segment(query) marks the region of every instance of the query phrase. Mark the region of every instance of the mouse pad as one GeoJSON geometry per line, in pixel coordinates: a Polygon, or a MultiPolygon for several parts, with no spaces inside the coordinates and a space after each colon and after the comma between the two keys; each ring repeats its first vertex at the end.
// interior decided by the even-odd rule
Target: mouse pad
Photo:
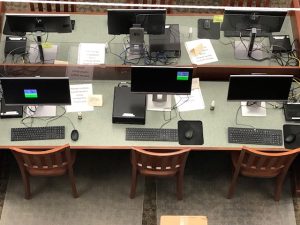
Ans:
{"type": "Polygon", "coordinates": [[[211,19],[209,19],[210,23],[210,27],[209,29],[205,29],[204,27],[204,23],[206,19],[199,19],[198,22],[198,38],[201,39],[220,39],[220,23],[218,22],[213,22],[213,20],[211,19]]]}
{"type": "Polygon", "coordinates": [[[288,143],[284,142],[284,144],[285,148],[290,149],[294,149],[300,147],[300,125],[284,124],[283,127],[284,140],[288,135],[292,134],[296,135],[295,139],[292,143],[288,143]]]}
{"type": "Polygon", "coordinates": [[[200,121],[193,121],[185,120],[181,120],[179,121],[178,122],[178,136],[179,144],[182,145],[201,145],[204,143],[203,134],[203,129],[202,122],[200,121]],[[191,129],[193,130],[193,134],[191,138],[189,139],[188,140],[185,136],[186,131],[190,130],[191,129]]]}

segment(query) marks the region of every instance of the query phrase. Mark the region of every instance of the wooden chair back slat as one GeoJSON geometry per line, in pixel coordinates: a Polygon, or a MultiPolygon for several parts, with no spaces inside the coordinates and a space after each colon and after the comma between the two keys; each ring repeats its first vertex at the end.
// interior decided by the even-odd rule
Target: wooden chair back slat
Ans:
{"type": "Polygon", "coordinates": [[[57,152],[54,154],[55,160],[55,165],[60,166],[64,165],[63,164],[63,158],[64,158],[62,153],[61,152],[57,152]]]}
{"type": "Polygon", "coordinates": [[[38,168],[42,168],[44,164],[42,161],[42,158],[38,156],[33,155],[31,158],[32,158],[33,165],[31,166],[27,166],[31,168],[37,167],[38,168]]]}
{"type": "Polygon", "coordinates": [[[24,164],[28,167],[33,167],[31,160],[31,158],[27,155],[22,155],[24,156],[20,155],[19,154],[18,158],[22,163],[23,164],[24,164]]]}

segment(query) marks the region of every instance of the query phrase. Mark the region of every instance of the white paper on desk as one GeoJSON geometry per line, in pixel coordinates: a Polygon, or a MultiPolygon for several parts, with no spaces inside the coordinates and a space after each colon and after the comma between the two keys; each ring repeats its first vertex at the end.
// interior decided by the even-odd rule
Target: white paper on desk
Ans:
{"type": "Polygon", "coordinates": [[[71,101],[72,102],[71,106],[66,106],[66,111],[69,112],[74,112],[93,111],[95,107],[88,105],[88,96],[92,95],[93,93],[92,84],[80,84],[76,85],[70,85],[71,101]]]}
{"type": "Polygon", "coordinates": [[[77,64],[95,65],[100,64],[104,64],[105,62],[105,44],[103,43],[80,43],[78,49],[78,59],[77,64]]]}
{"type": "Polygon", "coordinates": [[[192,81],[192,90],[190,95],[175,95],[175,100],[177,107],[180,112],[187,111],[189,111],[203,109],[205,108],[205,106],[202,94],[200,87],[199,79],[197,78],[193,78],[192,81]]]}
{"type": "Polygon", "coordinates": [[[215,52],[210,40],[208,39],[197,39],[197,40],[186,42],[185,43],[186,49],[190,58],[191,62],[198,65],[214,62],[218,61],[218,59],[215,52]]]}

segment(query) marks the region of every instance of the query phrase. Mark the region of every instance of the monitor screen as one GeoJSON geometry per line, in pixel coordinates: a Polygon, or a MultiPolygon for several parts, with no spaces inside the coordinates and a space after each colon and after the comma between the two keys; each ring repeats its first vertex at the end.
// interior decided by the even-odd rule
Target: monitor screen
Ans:
{"type": "Polygon", "coordinates": [[[235,101],[287,101],[288,99],[291,86],[293,78],[293,75],[231,75],[230,77],[229,84],[228,95],[227,99],[235,101]]]}
{"type": "Polygon", "coordinates": [[[5,77],[1,77],[0,79],[3,92],[3,97],[5,101],[6,105],[70,105],[71,103],[70,93],[69,78],[67,77],[5,77]]]}
{"type": "Polygon", "coordinates": [[[137,24],[144,28],[144,31],[149,34],[164,34],[165,29],[166,13],[166,9],[107,9],[108,18],[107,22],[108,26],[108,34],[112,35],[129,34],[130,28],[135,24],[137,24]]]}
{"type": "Polygon", "coordinates": [[[280,32],[281,28],[286,16],[287,12],[283,10],[275,11],[262,11],[246,10],[248,11],[240,10],[234,10],[225,10],[223,22],[221,26],[221,30],[226,31],[242,31],[251,30],[251,28],[257,28],[263,31],[271,33],[272,32],[280,32]]]}
{"type": "Polygon", "coordinates": [[[193,67],[175,67],[153,66],[135,66],[131,68],[131,91],[133,92],[155,94],[190,94],[191,90],[191,85],[193,73],[193,67]]]}
{"type": "Polygon", "coordinates": [[[69,33],[72,32],[72,27],[71,23],[70,16],[66,14],[6,14],[6,21],[5,25],[7,30],[18,33],[25,32],[35,32],[39,31],[46,32],[69,33]]]}

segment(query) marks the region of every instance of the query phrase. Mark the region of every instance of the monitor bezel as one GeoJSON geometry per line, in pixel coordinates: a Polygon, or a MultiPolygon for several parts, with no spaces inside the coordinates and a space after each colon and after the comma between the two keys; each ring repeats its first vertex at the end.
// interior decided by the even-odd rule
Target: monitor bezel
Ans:
{"type": "MultiPolygon", "coordinates": [[[[132,88],[132,82],[131,83],[131,91],[132,93],[143,94],[154,94],[171,95],[190,95],[192,90],[192,81],[195,71],[194,67],[190,66],[131,66],[131,71],[135,68],[153,68],[158,69],[156,68],[171,69],[191,69],[192,71],[192,73],[190,77],[190,87],[189,91],[185,92],[171,92],[167,91],[163,92],[145,91],[133,91],[132,88]]],[[[132,75],[132,71],[130,74],[132,75]]],[[[131,80],[132,81],[132,78],[131,80]]]]}
{"type": "Polygon", "coordinates": [[[4,98],[6,106],[31,106],[33,105],[42,106],[44,105],[47,106],[55,105],[53,106],[60,105],[71,105],[71,98],[70,85],[70,81],[69,77],[0,77],[0,85],[2,89],[2,98],[4,98]],[[42,80],[40,81],[47,80],[67,80],[69,85],[68,86],[69,94],[70,95],[65,97],[69,99],[68,100],[67,102],[63,102],[43,103],[13,103],[7,102],[7,100],[5,97],[5,92],[2,85],[2,80],[18,80],[16,79],[29,80],[42,80]]]}
{"type": "MultiPolygon", "coordinates": [[[[225,9],[224,14],[223,13],[224,18],[222,23],[221,26],[221,30],[224,31],[244,31],[244,29],[237,29],[237,26],[233,27],[234,26],[230,26],[234,29],[230,29],[230,27],[228,24],[231,22],[228,22],[230,16],[238,16],[242,17],[249,16],[254,13],[261,17],[279,17],[283,18],[280,25],[276,29],[269,31],[265,31],[270,33],[275,32],[280,32],[281,29],[283,25],[285,18],[287,15],[288,11],[284,9],[280,9],[272,10],[273,11],[268,10],[250,9],[245,9],[247,10],[230,8],[231,9],[225,9]]],[[[240,19],[235,21],[240,22],[240,19]]]]}
{"type": "MultiPolygon", "coordinates": [[[[23,13],[6,13],[5,16],[5,26],[8,26],[9,31],[14,33],[29,32],[35,32],[42,31],[40,32],[59,33],[71,33],[72,31],[72,25],[71,21],[70,14],[39,14],[35,13],[31,14],[23,13]],[[54,30],[13,30],[9,24],[9,17],[13,17],[20,18],[24,17],[33,18],[63,18],[68,20],[69,24],[68,30],[67,27],[63,30],[63,29],[58,30],[60,31],[54,30]]],[[[56,27],[60,24],[55,24],[56,26],[56,27]]]]}
{"type": "Polygon", "coordinates": [[[290,90],[288,91],[285,99],[253,99],[255,98],[249,99],[239,98],[232,99],[229,98],[230,88],[230,82],[232,78],[239,78],[243,77],[252,78],[264,77],[265,78],[280,77],[290,79],[290,89],[291,89],[294,75],[257,75],[245,74],[243,75],[230,75],[229,80],[227,97],[227,101],[232,102],[250,101],[265,102],[287,102],[289,96],[290,90]]]}
{"type": "MultiPolygon", "coordinates": [[[[110,28],[111,24],[110,22],[109,24],[109,19],[112,14],[109,13],[112,12],[126,12],[134,14],[136,11],[137,13],[135,14],[142,15],[148,14],[151,15],[162,15],[164,18],[164,22],[163,27],[165,27],[166,21],[167,9],[149,8],[151,9],[107,9],[107,20],[108,34],[111,35],[120,35],[129,34],[130,28],[130,26],[127,32],[110,32],[109,26],[110,28]],[[150,12],[152,13],[149,13],[150,12]]],[[[132,26],[134,24],[133,22],[132,26]]],[[[152,33],[147,33],[150,34],[152,33]]],[[[161,34],[163,34],[162,32],[161,34]]]]}

